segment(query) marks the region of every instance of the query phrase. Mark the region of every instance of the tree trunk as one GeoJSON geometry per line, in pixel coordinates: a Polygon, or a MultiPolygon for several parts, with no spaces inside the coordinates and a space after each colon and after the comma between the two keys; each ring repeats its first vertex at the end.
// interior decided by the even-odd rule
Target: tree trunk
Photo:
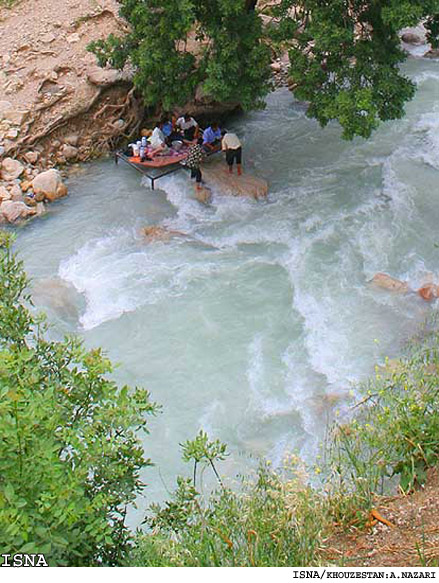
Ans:
{"type": "Polygon", "coordinates": [[[257,0],[246,0],[246,11],[250,12],[255,10],[257,2],[257,0]]]}

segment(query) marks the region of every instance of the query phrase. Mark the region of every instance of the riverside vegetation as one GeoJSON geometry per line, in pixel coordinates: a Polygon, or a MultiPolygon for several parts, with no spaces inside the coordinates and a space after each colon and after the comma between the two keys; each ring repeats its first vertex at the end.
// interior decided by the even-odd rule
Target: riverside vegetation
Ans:
{"type": "Polygon", "coordinates": [[[358,389],[360,399],[343,421],[334,424],[320,467],[312,469],[325,479],[312,488],[300,462],[290,460],[281,472],[262,462],[254,477],[244,476],[234,488],[221,478],[220,462],[228,455],[227,446],[201,432],[195,439],[182,444],[183,459],[193,465],[190,477],[179,477],[175,492],[164,505],[152,505],[145,519],[146,531],[133,534],[125,524],[126,510],[144,490],[138,473],[148,463],[138,435],[147,430],[147,417],[158,412],[145,389],[118,388],[108,377],[113,367],[99,349],[87,351],[76,338],[55,342],[47,340],[44,319],[34,315],[26,288],[28,282],[21,263],[13,253],[11,235],[2,232],[0,243],[0,451],[0,545],[4,553],[45,552],[50,565],[217,566],[313,566],[325,563],[322,552],[336,525],[365,525],[378,496],[399,486],[406,494],[424,483],[427,469],[437,464],[439,453],[439,337],[433,322],[411,346],[406,357],[377,369],[376,377],[358,389]],[[212,494],[201,494],[199,470],[203,466],[212,471],[219,485],[212,494]]]}

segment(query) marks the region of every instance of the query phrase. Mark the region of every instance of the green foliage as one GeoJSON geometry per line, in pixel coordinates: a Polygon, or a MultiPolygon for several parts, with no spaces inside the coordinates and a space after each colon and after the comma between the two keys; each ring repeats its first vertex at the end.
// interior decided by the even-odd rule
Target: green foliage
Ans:
{"type": "Polygon", "coordinates": [[[267,47],[261,42],[262,32],[261,21],[255,12],[246,10],[245,3],[234,0],[162,0],[122,0],[120,14],[130,25],[130,32],[123,38],[110,37],[93,43],[88,47],[96,54],[100,65],[110,64],[120,69],[128,62],[135,68],[134,83],[142,95],[146,105],[165,110],[187,103],[199,86],[205,95],[217,101],[237,101],[246,109],[261,105],[261,98],[268,92],[269,54],[267,47]],[[199,44],[195,50],[195,41],[199,44]]]}
{"type": "Polygon", "coordinates": [[[325,3],[321,0],[303,0],[289,3],[296,5],[298,25],[298,31],[290,51],[291,63],[291,77],[298,86],[296,96],[310,102],[308,116],[316,118],[323,127],[331,120],[337,119],[343,127],[343,137],[350,139],[357,135],[368,138],[381,121],[401,118],[404,114],[404,104],[414,96],[415,85],[400,72],[399,65],[406,57],[400,46],[398,32],[401,28],[417,24],[420,20],[438,12],[439,6],[438,1],[362,0],[351,3],[340,0],[325,3]]]}
{"type": "Polygon", "coordinates": [[[405,103],[414,97],[416,85],[400,72],[400,65],[407,57],[401,48],[398,32],[401,28],[416,25],[420,20],[424,20],[433,49],[439,47],[439,0],[357,0],[353,3],[342,0],[283,0],[262,10],[275,19],[264,30],[259,12],[251,8],[254,2],[230,0],[144,0],[122,0],[120,12],[132,28],[124,38],[110,37],[106,40],[92,43],[89,48],[96,54],[101,65],[108,63],[121,69],[128,61],[135,67],[135,82],[147,105],[167,109],[186,103],[199,87],[205,95],[222,102],[233,101],[241,103],[244,108],[259,107],[269,88],[269,55],[267,44],[289,50],[291,63],[290,75],[298,98],[309,102],[308,115],[325,127],[333,119],[342,125],[344,138],[351,139],[355,136],[369,137],[382,121],[398,119],[403,116],[405,103]]]}
{"type": "Polygon", "coordinates": [[[182,457],[185,462],[194,461],[194,467],[193,482],[196,486],[196,472],[198,464],[209,464],[214,472],[220,484],[222,485],[220,477],[213,462],[225,460],[228,455],[226,445],[218,440],[213,442],[209,441],[208,435],[201,430],[194,440],[189,440],[181,445],[183,453],[182,457]]]}
{"type": "Polygon", "coordinates": [[[11,239],[1,232],[0,242],[0,547],[4,553],[32,552],[45,553],[50,564],[76,566],[121,564],[130,544],[131,535],[124,523],[126,510],[143,488],[138,472],[150,462],[144,459],[142,446],[138,434],[146,431],[146,416],[155,412],[156,406],[149,401],[148,393],[141,389],[119,388],[108,376],[112,371],[112,365],[99,349],[87,351],[77,339],[69,338],[62,342],[52,342],[45,339],[43,322],[34,319],[27,306],[29,298],[25,293],[27,282],[22,265],[11,251],[11,239]]]}
{"type": "Polygon", "coordinates": [[[266,466],[260,466],[255,481],[243,481],[238,491],[223,487],[206,499],[194,487],[192,481],[179,478],[177,488],[171,499],[163,507],[154,506],[147,522],[152,530],[151,534],[139,534],[136,547],[131,555],[130,564],[134,566],[239,566],[244,567],[301,566],[318,563],[318,549],[322,534],[327,527],[325,508],[326,501],[296,479],[283,480],[266,466]]]}
{"type": "Polygon", "coordinates": [[[363,508],[370,506],[373,493],[379,493],[395,481],[404,492],[408,492],[425,482],[427,469],[439,463],[439,342],[437,333],[428,333],[412,350],[409,358],[387,363],[383,370],[377,372],[376,379],[363,388],[364,398],[357,407],[354,419],[345,425],[337,426],[334,435],[331,469],[335,478],[334,487],[340,492],[356,492],[363,508]]]}

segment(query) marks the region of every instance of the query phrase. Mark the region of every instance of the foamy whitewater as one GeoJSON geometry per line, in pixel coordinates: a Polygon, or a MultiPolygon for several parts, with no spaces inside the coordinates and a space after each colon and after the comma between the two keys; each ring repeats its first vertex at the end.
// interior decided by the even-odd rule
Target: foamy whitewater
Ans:
{"type": "Polygon", "coordinates": [[[439,284],[439,63],[413,57],[404,68],[420,86],[415,100],[407,106],[407,118],[383,125],[370,141],[342,142],[336,123],[325,130],[305,117],[305,107],[284,89],[269,96],[267,110],[237,117],[229,122],[245,142],[245,170],[268,179],[271,193],[266,203],[215,195],[209,209],[195,201],[187,173],[182,172],[157,182],[160,189],[152,192],[133,169],[105,161],[87,166],[69,182],[70,197],[50,207],[50,216],[19,231],[18,246],[28,271],[38,285],[37,305],[49,313],[54,337],[73,332],[82,335],[89,346],[103,346],[114,361],[121,363],[115,375],[120,382],[148,387],[153,399],[163,406],[162,414],[151,422],[151,434],[145,438],[145,450],[157,466],[144,472],[148,486],[146,503],[163,498],[172,487],[177,473],[190,471],[180,460],[179,443],[195,436],[200,427],[229,444],[232,455],[221,467],[229,477],[253,467],[262,455],[279,464],[287,452],[296,452],[312,461],[328,421],[342,408],[355,383],[373,373],[375,363],[399,354],[405,341],[413,335],[433,307],[414,296],[399,296],[369,288],[367,281],[380,270],[418,286],[429,273],[439,284]],[[159,224],[188,234],[167,242],[145,243],[139,235],[140,227],[159,224]],[[43,293],[46,285],[60,289],[61,301],[56,303],[43,293]],[[72,285],[67,294],[63,284],[72,285]]]}

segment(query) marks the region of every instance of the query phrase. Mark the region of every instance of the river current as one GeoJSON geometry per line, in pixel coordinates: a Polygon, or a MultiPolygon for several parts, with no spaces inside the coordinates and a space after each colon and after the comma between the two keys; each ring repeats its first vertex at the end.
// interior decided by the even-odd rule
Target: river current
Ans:
{"type": "Polygon", "coordinates": [[[323,130],[305,115],[305,107],[284,89],[270,95],[266,110],[238,116],[230,124],[244,141],[245,170],[268,179],[271,191],[266,203],[214,195],[212,205],[207,208],[195,201],[187,173],[182,172],[159,181],[155,192],[129,167],[106,160],[88,165],[69,179],[69,197],[51,206],[48,216],[19,229],[17,247],[34,282],[36,305],[48,313],[55,338],[71,332],[81,335],[88,346],[102,346],[119,365],[115,374],[117,381],[146,387],[164,410],[150,423],[151,434],[145,438],[145,451],[156,465],[144,472],[148,484],[145,503],[162,499],[174,485],[176,473],[190,471],[180,460],[179,443],[194,437],[200,428],[228,443],[232,455],[220,468],[231,476],[253,467],[262,455],[279,464],[287,452],[295,452],[312,461],[328,421],[342,408],[354,384],[373,373],[375,364],[400,353],[404,342],[414,335],[433,307],[415,296],[396,295],[370,288],[366,282],[380,270],[418,286],[430,272],[439,284],[439,63],[413,57],[403,68],[420,85],[415,100],[408,105],[405,119],[382,125],[369,141],[344,142],[336,123],[323,130]],[[138,234],[141,227],[155,224],[182,231],[190,236],[146,244],[138,234]]]}

